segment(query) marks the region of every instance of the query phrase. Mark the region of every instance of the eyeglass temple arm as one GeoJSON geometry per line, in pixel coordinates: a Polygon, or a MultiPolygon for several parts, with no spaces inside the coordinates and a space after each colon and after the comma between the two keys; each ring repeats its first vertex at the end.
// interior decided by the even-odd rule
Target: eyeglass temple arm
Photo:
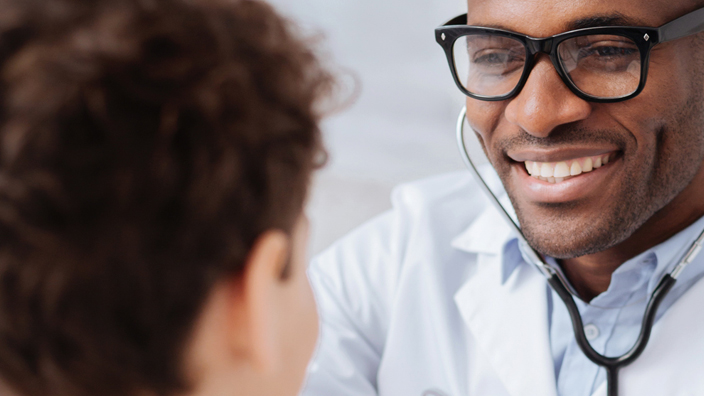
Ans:
{"type": "Polygon", "coordinates": [[[699,9],[674,20],[664,25],[659,28],[659,42],[664,42],[677,39],[704,31],[704,8],[699,9]]]}

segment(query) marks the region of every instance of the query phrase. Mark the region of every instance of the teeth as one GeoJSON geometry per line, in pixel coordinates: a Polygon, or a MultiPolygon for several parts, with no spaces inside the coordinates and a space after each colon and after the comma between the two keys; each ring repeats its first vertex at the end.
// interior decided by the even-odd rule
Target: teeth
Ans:
{"type": "Polygon", "coordinates": [[[593,170],[592,161],[592,159],[591,158],[587,158],[585,161],[583,166],[582,167],[582,171],[585,172],[589,172],[593,170]]]}
{"type": "Polygon", "coordinates": [[[570,174],[571,176],[575,176],[581,174],[582,172],[582,168],[579,163],[578,161],[574,161],[570,169],[570,174]]]}
{"type": "Polygon", "coordinates": [[[565,178],[563,177],[570,176],[570,168],[568,167],[566,162],[560,162],[556,164],[554,171],[554,177],[565,178]]]}
{"type": "Polygon", "coordinates": [[[540,170],[540,176],[545,177],[552,177],[553,175],[554,170],[552,166],[548,163],[542,163],[540,170]]]}
{"type": "Polygon", "coordinates": [[[602,156],[587,157],[554,163],[539,162],[533,161],[525,161],[524,165],[528,173],[535,178],[551,183],[559,183],[572,177],[591,171],[609,163],[610,158],[610,154],[600,155],[602,156]]]}

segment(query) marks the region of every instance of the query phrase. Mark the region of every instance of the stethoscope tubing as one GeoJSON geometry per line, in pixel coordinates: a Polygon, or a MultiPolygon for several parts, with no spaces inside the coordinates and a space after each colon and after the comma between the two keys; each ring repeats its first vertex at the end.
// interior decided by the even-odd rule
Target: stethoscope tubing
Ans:
{"type": "Polygon", "coordinates": [[[597,352],[591,345],[586,336],[582,319],[574,299],[568,288],[567,281],[563,279],[558,272],[544,261],[541,255],[530,246],[520,228],[508,213],[480,174],[470,157],[466,147],[464,135],[464,125],[466,117],[466,106],[460,113],[456,126],[457,141],[463,161],[489,199],[509,225],[515,232],[523,251],[537,268],[543,273],[549,285],[558,295],[565,304],[570,315],[577,344],[588,359],[606,370],[607,378],[607,396],[618,396],[618,373],[620,369],[634,362],[644,352],[650,337],[658,308],[674,285],[678,276],[682,271],[696,256],[701,250],[704,243],[704,229],[671,273],[664,275],[651,295],[642,320],[641,328],[638,338],[632,348],[623,355],[615,357],[607,357],[597,352]]]}
{"type": "Polygon", "coordinates": [[[642,321],[640,333],[633,347],[623,355],[616,357],[606,357],[594,350],[586,337],[583,323],[574,299],[558,276],[554,276],[547,280],[551,287],[560,297],[566,305],[571,318],[575,336],[578,345],[586,357],[594,363],[605,368],[607,375],[607,396],[618,396],[618,370],[632,363],[642,354],[648,344],[658,308],[677,280],[667,274],[661,280],[649,299],[642,321]]]}

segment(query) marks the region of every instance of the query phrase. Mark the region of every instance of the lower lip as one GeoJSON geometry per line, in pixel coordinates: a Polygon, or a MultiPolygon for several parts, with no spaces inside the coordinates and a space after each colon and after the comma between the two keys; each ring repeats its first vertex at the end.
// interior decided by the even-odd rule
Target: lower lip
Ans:
{"type": "Polygon", "coordinates": [[[621,158],[619,157],[605,165],[591,171],[570,178],[558,183],[550,183],[531,176],[527,173],[524,163],[518,163],[513,165],[518,177],[518,192],[531,201],[543,203],[563,203],[588,198],[591,196],[601,195],[609,181],[614,180],[613,173],[617,169],[621,162],[621,158]]]}

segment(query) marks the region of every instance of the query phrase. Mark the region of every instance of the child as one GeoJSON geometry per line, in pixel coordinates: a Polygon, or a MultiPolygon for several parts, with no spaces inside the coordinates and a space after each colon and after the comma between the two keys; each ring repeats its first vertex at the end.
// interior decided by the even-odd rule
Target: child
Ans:
{"type": "Polygon", "coordinates": [[[317,315],[305,272],[306,219],[301,215],[309,179],[321,156],[318,103],[329,92],[330,79],[309,48],[269,6],[256,0],[6,0],[0,3],[0,379],[2,396],[296,395],[317,338],[317,315]]]}

